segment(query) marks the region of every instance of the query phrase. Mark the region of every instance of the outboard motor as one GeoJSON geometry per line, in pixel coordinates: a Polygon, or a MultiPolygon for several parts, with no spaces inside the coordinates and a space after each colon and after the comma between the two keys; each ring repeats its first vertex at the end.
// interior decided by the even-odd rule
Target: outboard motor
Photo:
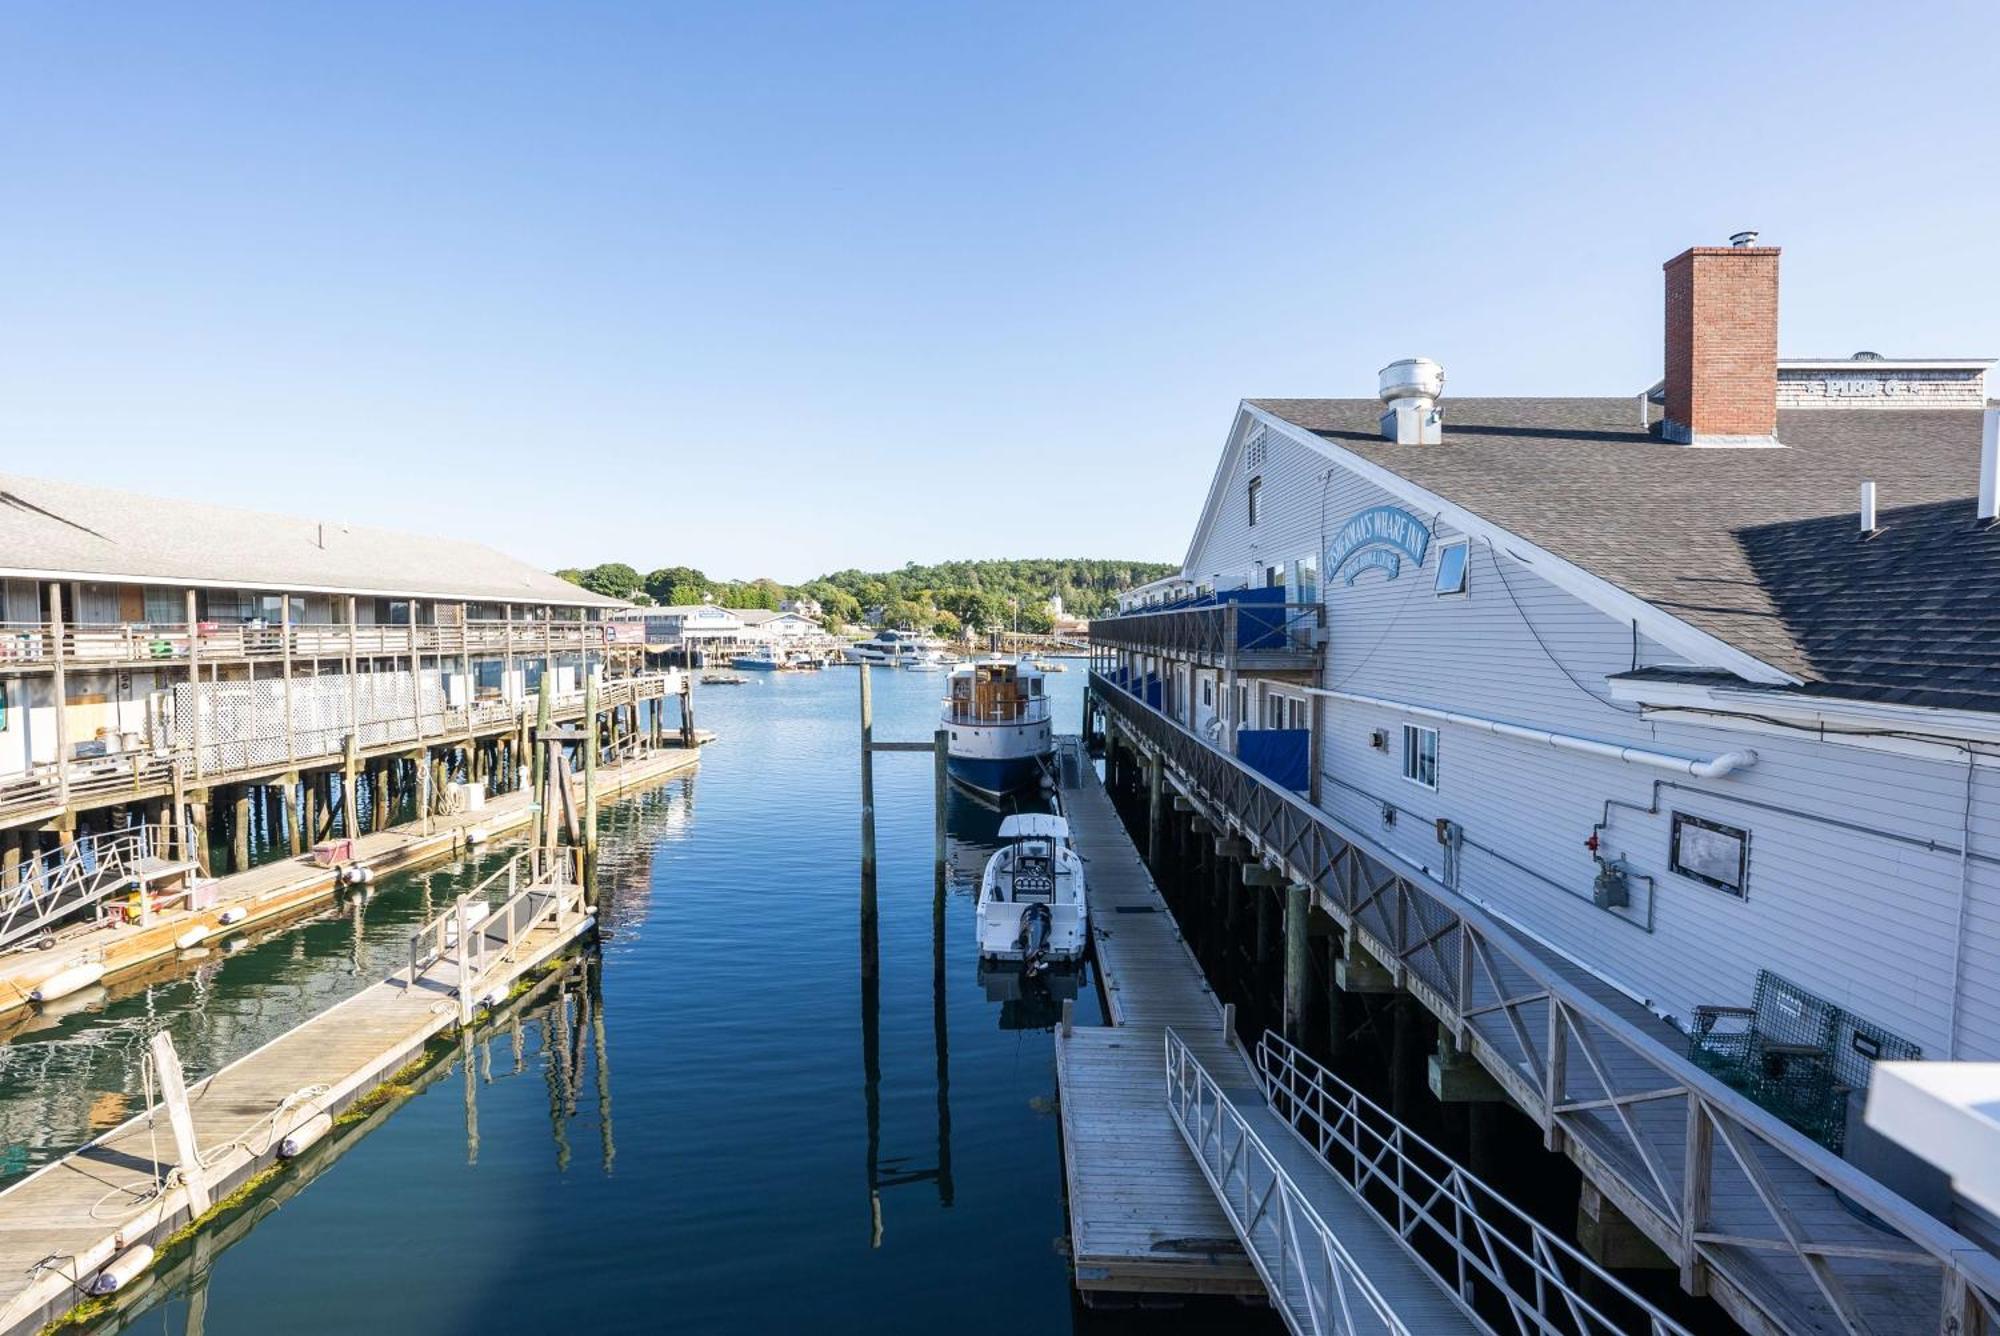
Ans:
{"type": "Polygon", "coordinates": [[[1021,928],[1015,944],[1021,950],[1024,972],[1029,975],[1037,974],[1042,967],[1042,958],[1048,947],[1051,922],[1050,908],[1048,904],[1034,903],[1025,906],[1021,919],[1021,928]]]}

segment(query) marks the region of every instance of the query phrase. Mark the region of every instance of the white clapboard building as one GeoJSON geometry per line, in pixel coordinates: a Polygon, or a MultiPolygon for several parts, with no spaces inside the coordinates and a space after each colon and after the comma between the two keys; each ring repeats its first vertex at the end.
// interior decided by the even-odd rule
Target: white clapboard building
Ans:
{"type": "MultiPolygon", "coordinates": [[[[1981,359],[1779,358],[1776,251],[1750,237],[1688,251],[1665,264],[1665,378],[1649,391],[1615,398],[1451,398],[1439,367],[1416,358],[1390,365],[1375,398],[1244,400],[1236,413],[1180,572],[1122,597],[1119,617],[1094,621],[1093,697],[1115,741],[1153,759],[1206,819],[1248,836],[1257,857],[1312,885],[1315,903],[1456,1031],[1501,1084],[1680,1267],[1690,1288],[1714,1288],[1733,1313],[1787,1329],[1866,1316],[1861,1279],[1815,1288],[1825,1256],[1765,1219],[1770,1255],[1713,1240],[1688,1164],[1732,1163],[1728,1129],[1686,1111],[1711,1106],[1764,1130],[1757,1107],[1797,1133],[1763,1165],[1782,1184],[1833,1182],[1817,1151],[1866,1158],[1849,1109],[1877,1056],[2000,1060],[2000,528],[1995,527],[1996,420],[1981,359]],[[1765,1089],[1775,1065],[1814,1089],[1807,1099],[1765,1089]],[[1570,1026],[1549,997],[1612,1019],[1570,1026]]],[[[1886,1226],[1874,1235],[1932,1266],[1913,1311],[1935,1331],[1937,1280],[1960,1229],[1991,1241],[1991,1217],[1934,1195],[1905,1217],[1856,1191],[1886,1226]]],[[[1730,1182],[1760,1200],[1740,1165],[1730,1182]]]]}

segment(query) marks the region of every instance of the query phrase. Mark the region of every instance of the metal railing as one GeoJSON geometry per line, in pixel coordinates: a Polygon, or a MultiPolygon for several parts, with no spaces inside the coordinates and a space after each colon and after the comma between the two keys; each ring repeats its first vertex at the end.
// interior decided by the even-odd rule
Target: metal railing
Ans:
{"type": "Polygon", "coordinates": [[[0,950],[33,938],[108,896],[141,884],[149,860],[165,860],[167,850],[184,842],[184,835],[170,827],[147,825],[81,837],[72,845],[52,850],[26,860],[0,880],[0,950]]]}
{"type": "Polygon", "coordinates": [[[537,847],[519,851],[444,912],[422,925],[411,935],[408,980],[412,988],[444,964],[451,964],[450,982],[464,1012],[480,994],[480,986],[496,966],[514,959],[534,928],[551,919],[559,924],[582,907],[582,849],[537,847]],[[482,911],[490,893],[498,892],[504,883],[505,897],[497,907],[482,911]]]}
{"type": "Polygon", "coordinates": [[[1364,1333],[1411,1335],[1298,1186],[1179,1036],[1170,1028],[1164,1034],[1166,1093],[1170,1114],[1291,1330],[1315,1336],[1360,1336],[1364,1333]]]}
{"type": "Polygon", "coordinates": [[[943,698],[944,720],[947,724],[979,725],[1047,722],[1050,718],[1050,699],[1046,696],[1036,696],[1007,701],[990,702],[983,708],[974,701],[947,696],[943,698]]]}
{"type": "Polygon", "coordinates": [[[1683,1051],[1596,995],[1595,981],[1532,948],[1489,913],[1214,747],[1094,672],[1091,695],[1142,745],[1164,757],[1180,785],[1218,823],[1252,841],[1259,856],[1312,888],[1328,913],[1435,1015],[1542,1129],[1549,1149],[1566,1149],[1607,1197],[1680,1267],[1684,1289],[1714,1296],[1741,1319],[1792,1329],[1873,1331],[1886,1313],[1923,1321],[1926,1331],[2000,1331],[2000,1259],[1687,1061],[1683,1051]],[[1726,1203],[1734,1219],[1718,1223],[1718,1203],[1726,1203]],[[1842,1204],[1861,1206],[1871,1223],[1842,1204]]]}
{"type": "Polygon", "coordinates": [[[1276,1034],[1267,1032],[1256,1046],[1257,1073],[1275,1115],[1292,1126],[1362,1204],[1402,1240],[1442,1287],[1473,1303],[1482,1295],[1504,1310],[1519,1336],[1621,1336],[1641,1330],[1652,1336],[1689,1336],[1688,1330],[1663,1313],[1330,1071],[1276,1034]],[[1617,1295],[1639,1324],[1606,1315],[1591,1295],[1617,1295]]]}
{"type": "Polygon", "coordinates": [[[1325,609],[1322,603],[1241,603],[1233,601],[1168,611],[1134,613],[1092,621],[1090,636],[1094,654],[1121,651],[1167,656],[1214,667],[1286,669],[1309,667],[1318,661],[1325,622],[1325,609]]]}

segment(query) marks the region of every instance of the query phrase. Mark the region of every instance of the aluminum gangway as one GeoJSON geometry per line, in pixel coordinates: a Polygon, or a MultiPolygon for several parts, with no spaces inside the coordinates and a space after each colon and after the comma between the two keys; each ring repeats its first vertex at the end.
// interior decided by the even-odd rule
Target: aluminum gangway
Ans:
{"type": "Polygon", "coordinates": [[[189,847],[186,833],[169,826],[143,825],[83,837],[72,844],[37,855],[0,880],[0,950],[36,938],[111,895],[130,889],[149,887],[154,881],[188,875],[197,870],[192,858],[168,856],[168,849],[189,847]]]}
{"type": "Polygon", "coordinates": [[[1257,1045],[1257,1088],[1224,1089],[1174,1031],[1165,1038],[1166,1094],[1172,1116],[1290,1330],[1300,1336],[1424,1336],[1436,1332],[1510,1332],[1525,1336],[1690,1336],[1683,1328],[1321,1065],[1273,1033],[1257,1045]]]}

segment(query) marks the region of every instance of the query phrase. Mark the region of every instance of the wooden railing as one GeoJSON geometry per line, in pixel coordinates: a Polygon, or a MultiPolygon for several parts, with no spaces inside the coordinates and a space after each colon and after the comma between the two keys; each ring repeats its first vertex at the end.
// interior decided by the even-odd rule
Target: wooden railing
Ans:
{"type": "Polygon", "coordinates": [[[1621,1211],[1679,1265],[1684,1288],[1713,1295],[1741,1321],[1777,1330],[1983,1332],[2000,1331],[2000,1259],[1698,1068],[1584,971],[1530,946],[1515,930],[1302,798],[1268,780],[1093,672],[1091,696],[1137,745],[1163,758],[1176,782],[1208,819],[1246,838],[1267,864],[1313,889],[1320,905],[1435,1015],[1541,1128],[1549,1148],[1566,1150],[1621,1211]]]}
{"type": "Polygon", "coordinates": [[[617,623],[556,620],[536,621],[475,620],[463,623],[381,625],[329,623],[294,623],[289,629],[274,623],[199,622],[191,633],[187,622],[111,624],[64,623],[59,638],[53,625],[45,622],[0,623],[0,667],[54,667],[59,646],[64,662],[71,667],[183,663],[194,657],[205,663],[273,660],[422,655],[488,657],[507,654],[530,660],[549,653],[570,654],[627,647],[628,637],[617,623]]]}

